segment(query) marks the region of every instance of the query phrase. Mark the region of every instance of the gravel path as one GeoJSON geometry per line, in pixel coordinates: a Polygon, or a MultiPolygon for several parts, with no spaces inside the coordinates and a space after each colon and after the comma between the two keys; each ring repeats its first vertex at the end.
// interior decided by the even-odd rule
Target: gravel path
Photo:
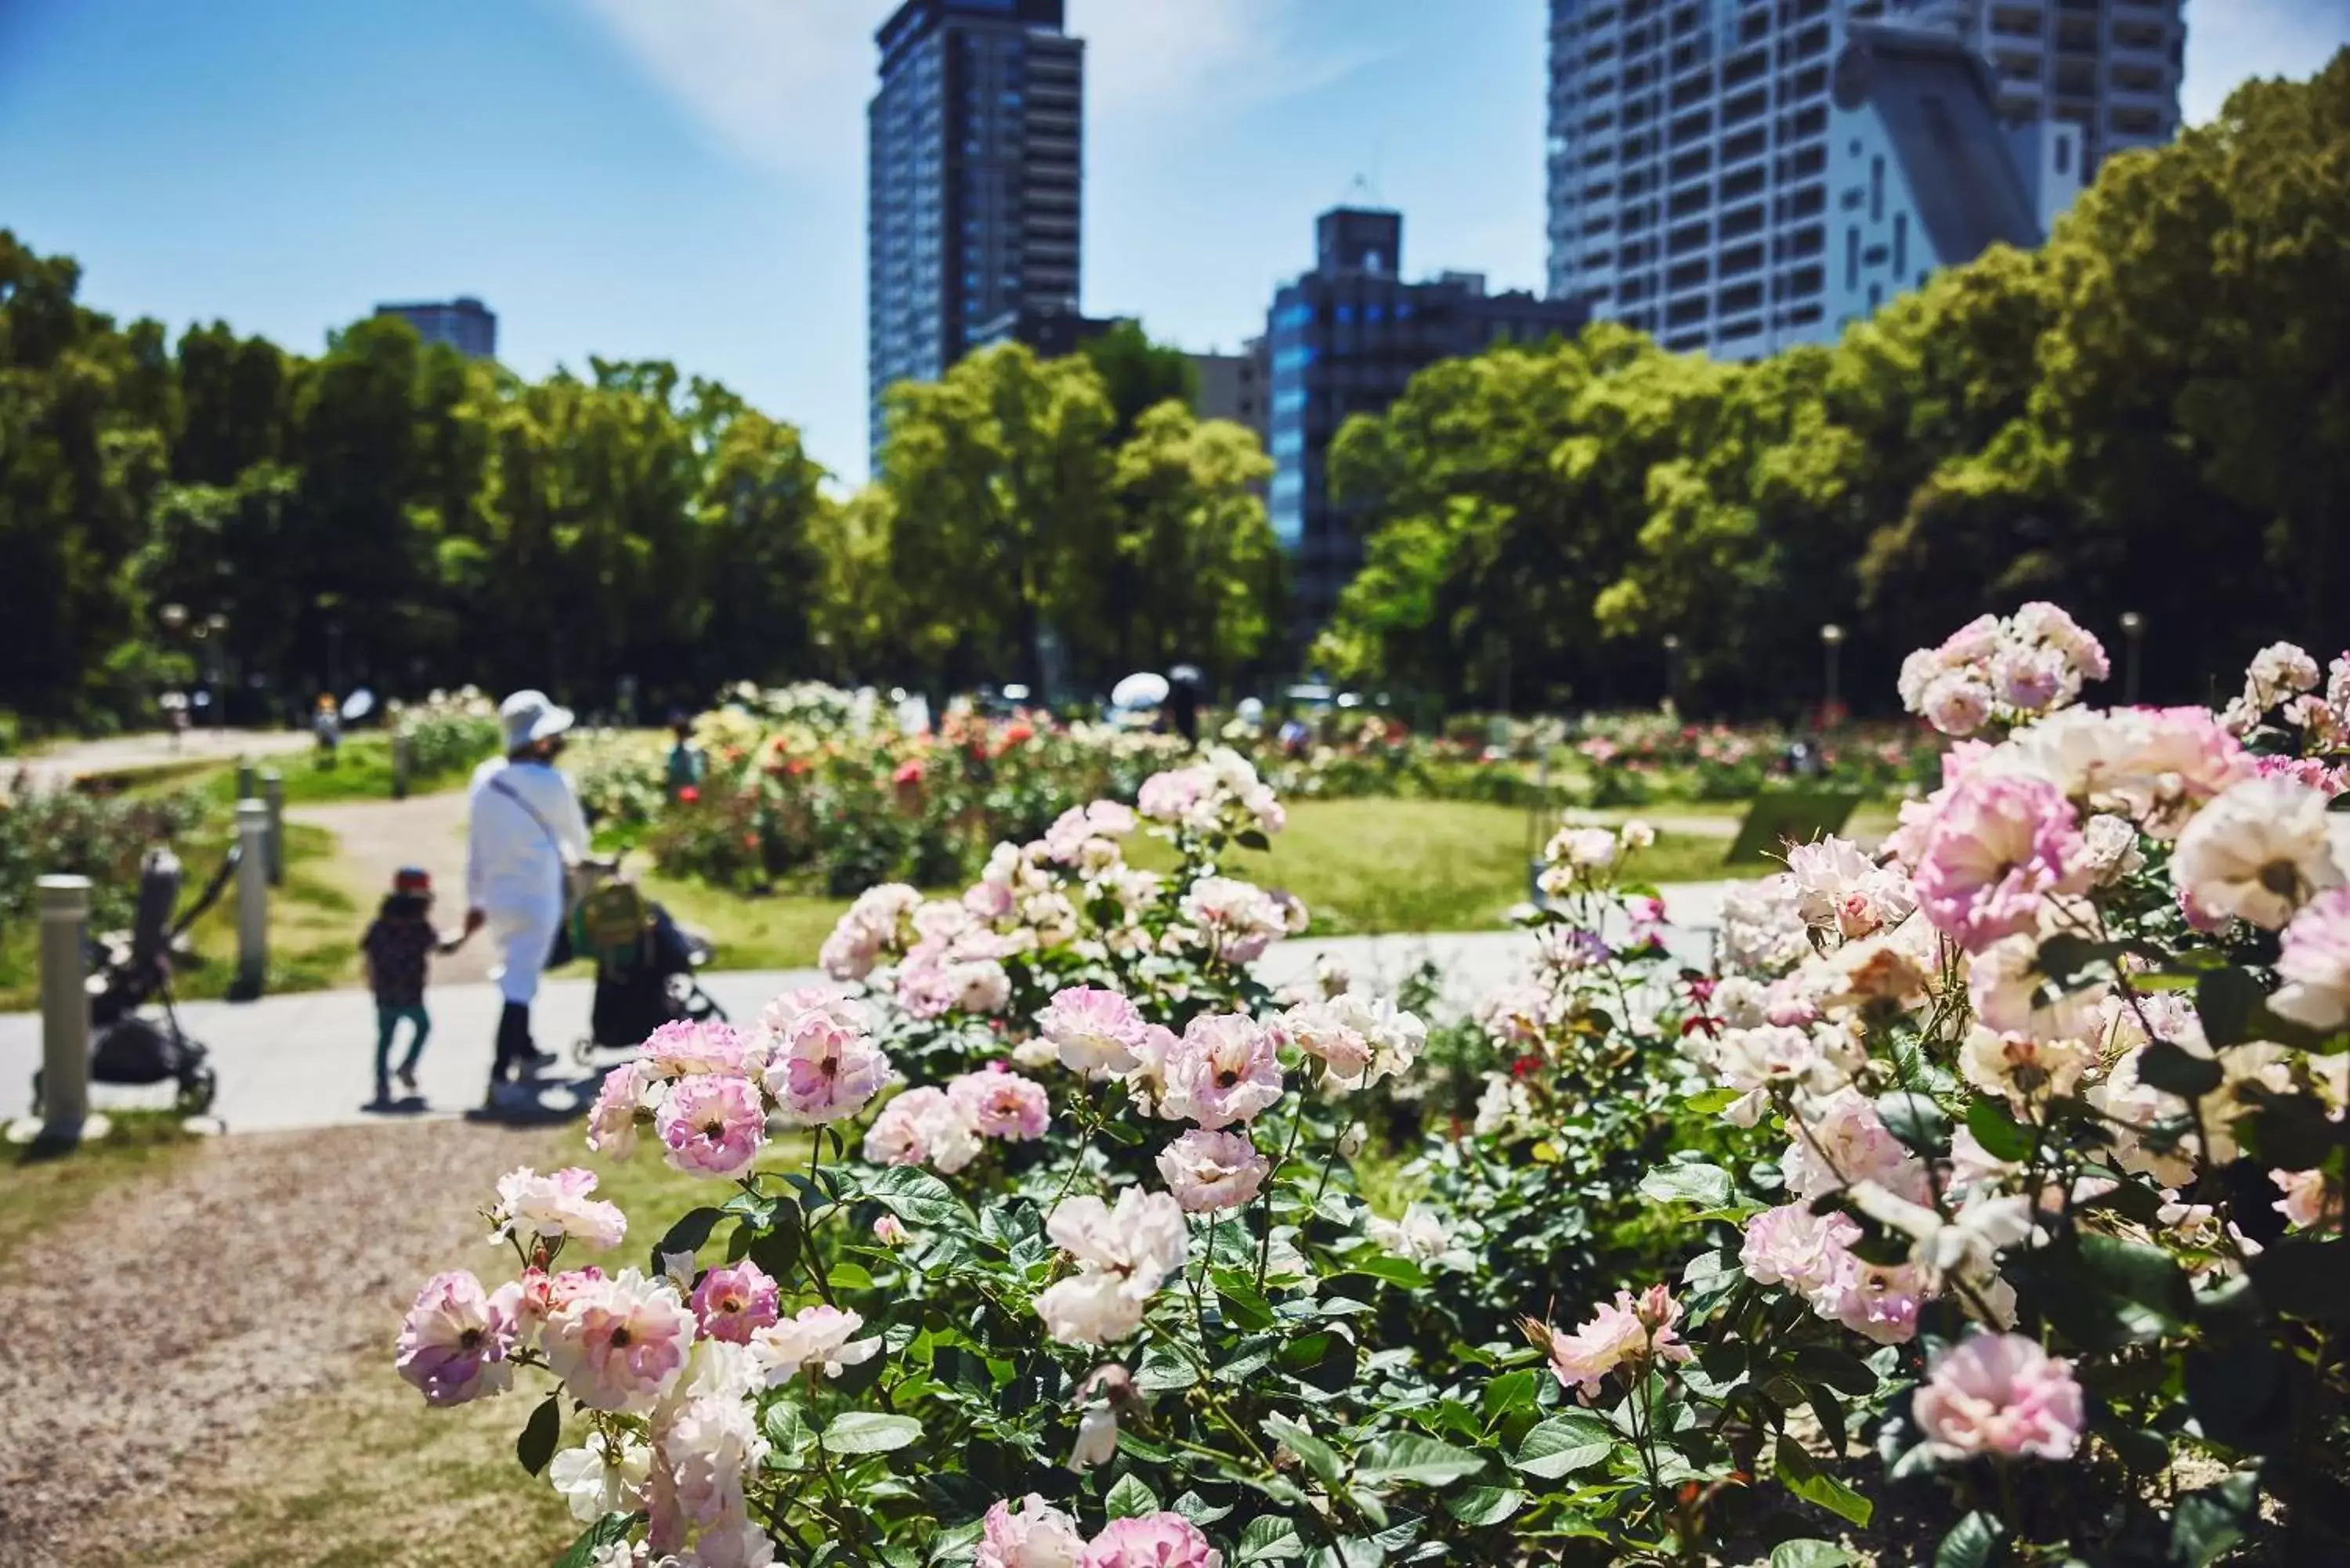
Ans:
{"type": "MultiPolygon", "coordinates": [[[[435,923],[450,932],[461,926],[464,912],[466,796],[461,790],[413,796],[402,801],[358,801],[287,808],[289,820],[327,829],[337,839],[336,872],[358,904],[361,920],[369,917],[399,868],[419,865],[431,873],[436,893],[435,923]]],[[[433,958],[432,980],[435,986],[486,981],[496,951],[484,937],[478,936],[454,953],[433,958]]]]}
{"type": "Polygon", "coordinates": [[[355,1355],[384,1366],[399,1314],[431,1270],[484,1251],[472,1200],[505,1169],[544,1154],[546,1136],[452,1121],[221,1138],[158,1188],[120,1188],[73,1220],[28,1241],[0,1282],[0,1322],[9,1325],[0,1397],[0,1568],[47,1568],[172,1560],[168,1542],[199,1524],[181,1509],[181,1479],[220,1461],[253,1432],[274,1402],[318,1391],[348,1376],[355,1355]]]}
{"type": "MultiPolygon", "coordinates": [[[[41,787],[57,787],[87,774],[133,771],[183,763],[232,761],[243,755],[258,762],[299,752],[316,743],[306,732],[201,729],[176,740],[161,731],[67,743],[23,759],[7,759],[3,771],[11,775],[20,767],[41,787]]],[[[0,778],[0,794],[5,793],[5,778],[0,778]]]]}

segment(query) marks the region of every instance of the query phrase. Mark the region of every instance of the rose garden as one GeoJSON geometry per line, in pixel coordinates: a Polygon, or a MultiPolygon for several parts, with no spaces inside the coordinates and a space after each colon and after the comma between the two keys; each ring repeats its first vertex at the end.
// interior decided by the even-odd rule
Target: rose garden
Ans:
{"type": "MultiPolygon", "coordinates": [[[[87,876],[95,932],[131,924],[151,850],[226,881],[244,798],[230,725],[280,742],[259,1002],[228,1006],[247,932],[223,902],[165,943],[177,1002],[219,1043],[224,1137],[124,1099],[110,1135],[0,1166],[0,1565],[555,1563],[558,1568],[1374,1568],[1379,1564],[2189,1568],[2350,1563],[2350,53],[2302,81],[2253,81],[2165,149],[2114,157],[2038,250],[1991,246],[1819,344],[1720,363],[1613,324],[1436,363],[1332,435],[1327,480],[1361,531],[1361,566],[1321,625],[1295,624],[1254,437],[1188,410],[1177,359],[1128,324],[1110,350],[989,349],[889,392],[872,482],[838,491],[789,425],[666,363],[607,361],[532,380],[373,320],[309,358],[218,325],[169,337],[78,303],[78,269],[0,232],[0,615],[26,655],[0,666],[0,1109],[40,1055],[38,877],[87,876]],[[577,1048],[480,1096],[497,991],[479,949],[435,948],[432,1051],[356,1111],[376,1011],[358,940],[371,901],[421,879],[463,916],[468,773],[510,747],[493,695],[531,684],[581,710],[565,760],[596,867],[702,937],[708,1012],[577,1048]],[[268,735],[333,670],[381,685],[335,749],[268,735]],[[137,769],[71,763],[140,735],[187,688],[213,718],[137,769]],[[1196,663],[1197,713],[1108,699],[1118,675],[1196,663]]],[[[590,953],[541,997],[540,1046],[591,1017],[590,953]]]]}

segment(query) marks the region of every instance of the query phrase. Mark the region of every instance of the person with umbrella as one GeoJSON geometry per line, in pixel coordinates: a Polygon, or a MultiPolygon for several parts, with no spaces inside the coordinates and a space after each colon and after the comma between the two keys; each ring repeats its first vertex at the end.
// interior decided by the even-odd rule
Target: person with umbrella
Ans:
{"type": "Polygon", "coordinates": [[[466,935],[487,925],[502,959],[493,974],[504,998],[490,1081],[491,1099],[512,1071],[533,1072],[555,1059],[536,1050],[531,1035],[530,1011],[542,971],[552,960],[566,914],[570,868],[588,854],[588,836],[580,804],[567,778],[553,765],[575,715],[537,691],[525,690],[508,696],[499,709],[505,754],[484,762],[470,783],[466,935]]]}
{"type": "Polygon", "coordinates": [[[1198,744],[1199,711],[1202,677],[1196,668],[1187,663],[1175,665],[1169,672],[1169,691],[1165,705],[1165,712],[1172,727],[1190,747],[1198,744]]]}

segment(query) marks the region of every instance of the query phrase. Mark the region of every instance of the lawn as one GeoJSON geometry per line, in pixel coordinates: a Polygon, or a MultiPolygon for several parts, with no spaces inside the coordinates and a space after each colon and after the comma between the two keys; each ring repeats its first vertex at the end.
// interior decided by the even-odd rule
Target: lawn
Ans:
{"type": "MultiPolygon", "coordinates": [[[[260,763],[259,769],[276,768],[282,776],[285,798],[288,805],[321,804],[354,800],[389,800],[393,798],[390,737],[379,732],[346,738],[330,765],[316,749],[260,763]]],[[[454,786],[469,776],[479,758],[435,773],[411,772],[410,794],[421,794],[454,786]]],[[[230,765],[208,771],[196,783],[209,798],[224,805],[234,805],[236,791],[236,769],[230,765]]]]}
{"type": "Polygon", "coordinates": [[[107,1189],[130,1180],[157,1180],[175,1163],[201,1147],[203,1140],[182,1130],[179,1116],[165,1112],[109,1112],[109,1135],[61,1153],[29,1145],[7,1149],[0,1187],[0,1266],[5,1266],[26,1240],[38,1231],[74,1215],[107,1189]]]}
{"type": "MultiPolygon", "coordinates": [[[[333,837],[322,829],[287,824],[286,883],[271,890],[268,902],[268,957],[265,987],[270,993],[322,990],[358,982],[357,942],[360,927],[356,904],[335,876],[333,837]]],[[[198,959],[175,973],[175,993],[182,1000],[213,999],[226,995],[236,976],[236,889],[233,877],[229,888],[189,931],[198,959]]],[[[30,921],[0,934],[0,1011],[29,1010],[39,1006],[37,931],[30,921]]],[[[230,842],[226,829],[214,829],[178,846],[186,870],[182,907],[193,898],[219,866],[230,842]]]]}

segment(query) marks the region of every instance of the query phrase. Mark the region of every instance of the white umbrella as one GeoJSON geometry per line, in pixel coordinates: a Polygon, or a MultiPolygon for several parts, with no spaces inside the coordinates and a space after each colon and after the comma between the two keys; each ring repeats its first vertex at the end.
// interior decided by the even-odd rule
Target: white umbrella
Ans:
{"type": "Polygon", "coordinates": [[[1146,671],[1131,674],[1119,681],[1111,693],[1112,706],[1123,708],[1137,708],[1155,705],[1164,701],[1170,693],[1170,683],[1164,676],[1146,671]]]}
{"type": "Polygon", "coordinates": [[[369,689],[360,688],[350,694],[341,704],[340,716],[344,722],[355,722],[362,719],[374,710],[375,697],[369,689]]]}

